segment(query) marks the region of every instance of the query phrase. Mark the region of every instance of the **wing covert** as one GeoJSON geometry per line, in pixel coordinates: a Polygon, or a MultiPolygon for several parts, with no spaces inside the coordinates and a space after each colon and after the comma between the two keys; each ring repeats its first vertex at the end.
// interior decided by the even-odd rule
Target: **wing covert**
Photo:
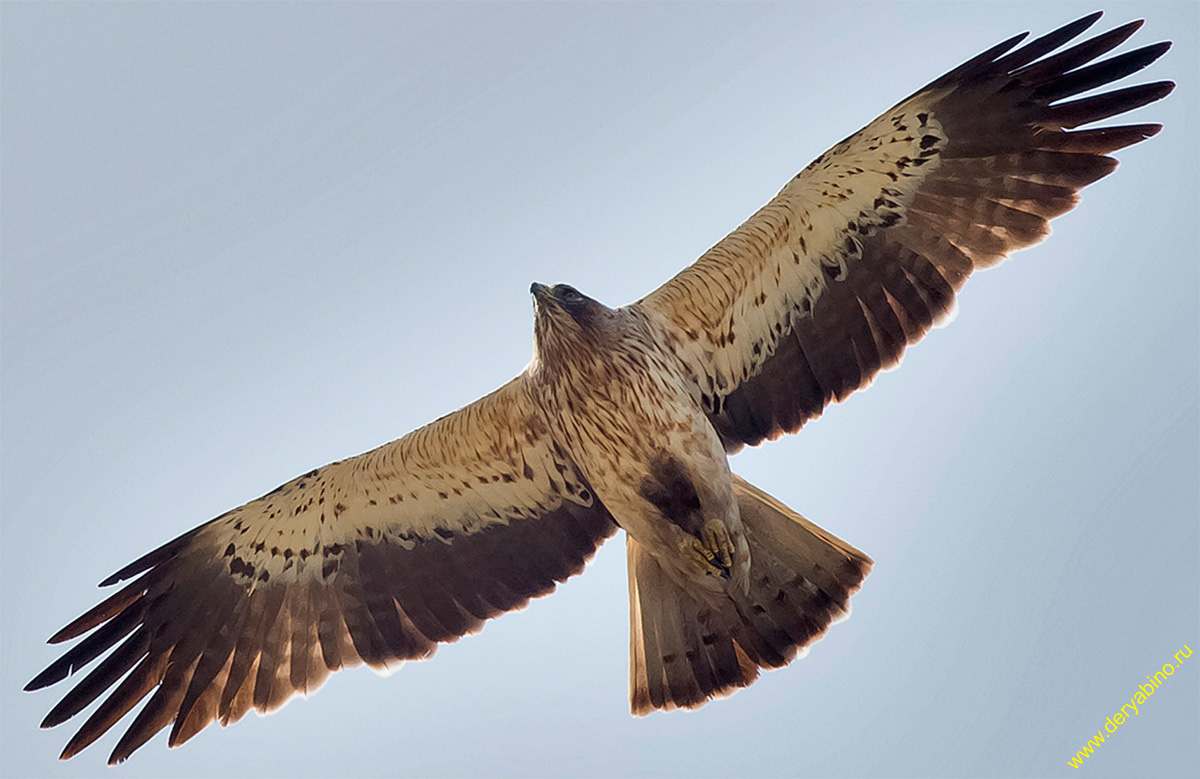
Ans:
{"type": "Polygon", "coordinates": [[[579,571],[617,526],[572,462],[557,447],[534,408],[522,376],[487,397],[385,446],[310,472],[183,535],[122,569],[101,584],[134,580],[53,636],[52,644],[90,633],[26,687],[34,690],[55,683],[109,652],[49,713],[42,727],[57,725],[108,695],[64,749],[64,759],[85,748],[146,697],[150,696],[114,749],[109,762],[121,761],[169,724],[171,746],[180,744],[217,719],[225,726],[253,710],[271,712],[296,694],[314,691],[332,671],[364,663],[378,669],[431,655],[439,644],[479,630],[488,618],[521,607],[579,571]]]}
{"type": "Polygon", "coordinates": [[[952,307],[955,293],[974,270],[993,266],[1013,251],[1037,243],[1049,233],[1049,220],[1074,208],[1078,190],[1111,172],[1117,162],[1106,154],[1157,134],[1159,124],[1070,130],[1159,100],[1174,88],[1170,81],[1142,85],[1066,102],[1061,101],[1135,72],[1161,56],[1171,45],[1163,42],[1090,64],[1128,39],[1142,24],[1130,23],[1047,57],[1098,20],[1097,12],[1016,49],[1024,35],[1007,40],[940,77],[816,159],[782,189],[775,198],[686,269],[638,303],[660,326],[695,380],[707,413],[730,452],[794,431],[892,365],[952,307]]]}

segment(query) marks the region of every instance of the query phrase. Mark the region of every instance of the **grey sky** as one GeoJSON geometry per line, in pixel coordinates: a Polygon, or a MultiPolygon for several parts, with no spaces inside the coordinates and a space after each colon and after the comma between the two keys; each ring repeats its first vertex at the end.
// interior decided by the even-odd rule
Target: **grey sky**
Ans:
{"type": "MultiPolygon", "coordinates": [[[[43,640],[103,596],[94,584],[148,549],[312,467],[371,448],[475,399],[519,372],[531,355],[530,281],[569,282],[610,305],[632,301],[669,277],[758,208],[813,157],[925,83],[1015,31],[1044,32],[1095,9],[1092,3],[552,5],[5,3],[0,7],[0,249],[2,253],[2,620],[0,635],[0,770],[7,776],[97,776],[116,739],[111,734],[67,764],[55,759],[76,724],[39,732],[37,725],[65,687],[29,696],[19,688],[57,655],[43,640]]],[[[627,608],[623,541],[609,542],[586,573],[547,598],[383,680],[363,668],[335,675],[316,696],[168,750],[162,734],[109,776],[731,776],[1038,776],[1076,773],[1066,762],[1184,643],[1200,649],[1200,362],[1197,107],[1199,5],[1109,3],[1098,30],[1145,16],[1135,44],[1174,39],[1175,49],[1131,83],[1173,78],[1177,92],[1128,119],[1167,125],[1160,137],[1120,153],[1121,170],[1085,191],[1081,209],[1057,221],[1052,239],[968,283],[955,321],[909,352],[902,366],[791,438],[736,456],[736,471],[874,557],[876,565],[846,620],[802,660],[703,710],[634,720],[627,714],[627,608]]],[[[1174,775],[1200,762],[1200,657],[1193,657],[1087,761],[1088,776],[1174,775]]]]}

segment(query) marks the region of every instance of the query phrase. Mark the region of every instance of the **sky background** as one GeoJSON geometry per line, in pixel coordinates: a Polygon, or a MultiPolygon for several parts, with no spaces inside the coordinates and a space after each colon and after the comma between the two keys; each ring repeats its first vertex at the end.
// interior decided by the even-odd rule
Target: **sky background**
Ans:
{"type": "MultiPolygon", "coordinates": [[[[1095,9],[1095,3],[534,5],[3,3],[0,7],[0,249],[2,253],[2,628],[0,632],[0,769],[6,776],[1035,776],[1076,774],[1066,761],[1184,644],[1200,649],[1200,362],[1197,103],[1199,5],[1107,2],[1099,31],[1145,16],[1136,44],[1174,39],[1175,49],[1131,83],[1174,78],[1177,92],[1127,119],[1167,125],[1160,137],[1120,153],[1122,169],[1086,191],[1081,209],[1055,222],[1052,239],[968,283],[955,322],[909,352],[903,365],[793,437],[736,456],[735,470],[876,559],[852,613],[802,660],[703,710],[633,719],[627,713],[628,614],[623,541],[609,542],[582,578],[384,680],[364,668],[335,675],[316,696],[167,751],[163,732],[119,769],[102,769],[116,733],[64,764],[55,759],[82,717],[49,732],[36,726],[66,687],[29,695],[19,688],[59,654],[43,640],[102,597],[95,583],[146,550],[315,466],[372,448],[483,395],[520,371],[531,355],[530,281],[567,282],[613,306],[631,301],[663,282],[753,212],[816,155],[928,81],[1015,31],[1042,33],[1095,9]]],[[[1077,772],[1086,776],[1183,775],[1200,763],[1200,657],[1192,657],[1077,772]]]]}

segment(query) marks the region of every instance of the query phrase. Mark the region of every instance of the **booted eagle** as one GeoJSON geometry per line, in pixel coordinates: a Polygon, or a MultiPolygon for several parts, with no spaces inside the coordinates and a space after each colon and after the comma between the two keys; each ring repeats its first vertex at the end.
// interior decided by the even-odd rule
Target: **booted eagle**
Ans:
{"type": "Polygon", "coordinates": [[[103,698],[61,754],[75,756],[148,697],[110,755],[121,762],[164,727],[174,747],[215,721],[227,726],[252,709],[268,712],[322,684],[331,671],[364,663],[380,670],[425,656],[576,575],[617,527],[626,530],[630,608],[630,701],[633,714],[698,705],[751,684],[763,669],[786,665],[842,615],[872,565],[868,557],[730,472],[728,455],[795,430],[896,362],[947,312],[968,275],[1046,237],[1051,219],[1075,207],[1080,189],[1115,170],[1109,153],[1155,135],[1159,124],[1079,128],[1164,98],[1174,85],[1162,82],[1076,97],[1142,69],[1170,48],[1165,42],[1097,61],[1139,29],[1137,21],[1062,50],[1100,17],[1097,12],[1020,47],[1024,34],[1002,42],[929,84],[812,162],[756,214],[674,278],[636,303],[612,309],[565,285],[534,285],[535,357],[519,377],[474,403],[381,448],[313,470],[177,538],[116,572],[101,585],[127,584],[50,638],[53,643],[84,637],[26,686],[30,691],[54,684],[100,659],[45,717],[44,728],[60,724],[103,698]]]}

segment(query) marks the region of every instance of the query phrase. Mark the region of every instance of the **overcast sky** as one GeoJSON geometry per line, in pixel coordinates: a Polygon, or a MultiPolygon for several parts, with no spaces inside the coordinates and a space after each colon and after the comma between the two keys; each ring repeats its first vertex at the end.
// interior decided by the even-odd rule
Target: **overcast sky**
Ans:
{"type": "MultiPolygon", "coordinates": [[[[99,776],[116,733],[65,764],[55,758],[82,718],[48,732],[36,726],[66,687],[25,695],[19,688],[59,654],[43,640],[102,597],[95,583],[148,549],[315,466],[374,447],[475,399],[515,375],[531,356],[530,281],[567,282],[613,306],[641,297],[726,234],[819,153],[934,77],[1016,31],[1044,32],[1093,10],[1095,3],[526,5],[9,3],[0,5],[0,122],[2,293],[2,625],[0,632],[0,771],[10,776],[99,776]]],[[[1034,776],[1075,774],[1067,761],[1181,647],[1200,648],[1200,357],[1197,126],[1197,4],[1108,3],[1099,31],[1144,16],[1135,44],[1174,39],[1175,49],[1131,83],[1174,78],[1176,93],[1128,119],[1167,125],[1160,137],[1120,153],[1122,168],[1090,189],[1048,242],[969,282],[954,322],[908,353],[903,365],[793,437],[735,457],[737,472],[871,555],[877,563],[846,620],[799,662],[702,711],[630,718],[627,699],[628,619],[623,540],[610,541],[587,571],[553,596],[383,680],[363,668],[338,674],[315,696],[167,751],[164,732],[108,776],[1034,776]]],[[[1184,664],[1087,762],[1087,776],[1181,775],[1200,763],[1200,655],[1184,664]]]]}

